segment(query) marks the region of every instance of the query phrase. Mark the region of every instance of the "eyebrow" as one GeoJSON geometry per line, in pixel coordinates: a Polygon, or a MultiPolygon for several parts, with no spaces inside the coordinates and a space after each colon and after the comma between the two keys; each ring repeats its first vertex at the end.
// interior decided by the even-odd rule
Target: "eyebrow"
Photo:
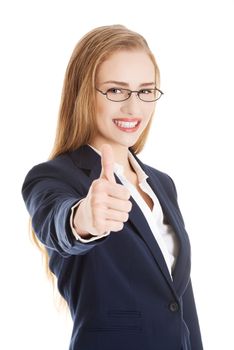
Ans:
{"type": "MultiPolygon", "coordinates": [[[[123,85],[121,86],[129,87],[129,84],[125,82],[118,81],[112,80],[108,80],[110,81],[106,81],[102,83],[101,84],[101,85],[106,84],[110,84],[110,83],[118,85],[123,85]]],[[[143,83],[138,86],[142,87],[155,85],[155,82],[149,82],[147,83],[143,83]]]]}

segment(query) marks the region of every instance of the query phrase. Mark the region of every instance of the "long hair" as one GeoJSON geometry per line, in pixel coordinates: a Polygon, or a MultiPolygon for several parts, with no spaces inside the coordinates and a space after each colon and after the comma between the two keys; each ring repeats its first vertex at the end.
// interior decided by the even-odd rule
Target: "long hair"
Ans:
{"type": "MultiPolygon", "coordinates": [[[[77,43],[72,54],[66,70],[62,93],[56,133],[54,144],[50,157],[52,159],[63,153],[75,150],[81,146],[90,143],[95,134],[96,128],[96,107],[95,86],[96,78],[99,67],[109,56],[118,51],[125,50],[133,51],[134,50],[141,50],[147,53],[154,64],[155,70],[155,82],[157,87],[159,87],[160,73],[155,58],[143,36],[121,25],[111,25],[96,28],[88,33],[77,43]]],[[[131,148],[135,154],[139,153],[143,148],[148,135],[152,118],[145,129],[137,141],[131,148]]],[[[46,249],[39,243],[39,248],[43,253],[47,268],[47,273],[50,275],[48,267],[48,257],[46,249]]],[[[37,243],[37,239],[32,229],[33,238],[37,243]]]]}

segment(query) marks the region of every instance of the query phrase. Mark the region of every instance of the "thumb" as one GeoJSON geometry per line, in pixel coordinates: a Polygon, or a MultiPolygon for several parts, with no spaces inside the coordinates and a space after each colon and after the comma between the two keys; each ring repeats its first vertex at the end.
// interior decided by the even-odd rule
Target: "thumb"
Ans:
{"type": "Polygon", "coordinates": [[[104,144],[101,148],[101,158],[102,168],[100,178],[104,178],[113,183],[115,183],[114,170],[114,156],[113,151],[111,146],[107,144],[104,144]]]}

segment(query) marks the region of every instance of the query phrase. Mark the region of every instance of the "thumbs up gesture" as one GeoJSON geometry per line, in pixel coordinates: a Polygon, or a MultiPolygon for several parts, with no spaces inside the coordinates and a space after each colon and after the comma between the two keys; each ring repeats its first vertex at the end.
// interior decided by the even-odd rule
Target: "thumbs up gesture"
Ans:
{"type": "Polygon", "coordinates": [[[83,238],[90,234],[100,236],[109,231],[117,232],[123,229],[124,224],[128,219],[132,205],[129,200],[130,196],[130,191],[122,185],[116,183],[114,175],[114,157],[112,149],[110,145],[106,144],[102,146],[101,153],[102,170],[99,179],[94,180],[85,199],[79,205],[74,217],[74,225],[77,232],[83,238]]]}

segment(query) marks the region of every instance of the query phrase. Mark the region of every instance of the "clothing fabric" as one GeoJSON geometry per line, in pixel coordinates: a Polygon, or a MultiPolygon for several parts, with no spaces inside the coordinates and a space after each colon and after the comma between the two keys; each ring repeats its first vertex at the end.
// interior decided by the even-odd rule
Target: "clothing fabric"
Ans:
{"type": "MultiPolygon", "coordinates": [[[[128,158],[131,165],[137,176],[137,180],[140,188],[152,199],[153,205],[153,209],[151,210],[139,193],[134,185],[130,183],[124,175],[124,171],[123,166],[117,163],[114,163],[114,172],[124,186],[129,190],[132,197],[138,205],[146,219],[155,238],[160,248],[168,268],[170,275],[173,269],[178,252],[178,244],[175,233],[169,224],[164,222],[164,216],[159,202],[155,194],[152,190],[147,181],[148,175],[143,170],[130,151],[128,153],[128,158]]],[[[76,238],[85,243],[91,242],[91,241],[102,238],[110,234],[110,232],[104,234],[100,236],[96,236],[86,239],[81,237],[76,231],[73,225],[74,209],[80,204],[81,200],[72,209],[70,224],[71,224],[72,231],[76,238]]],[[[92,146],[89,146],[100,155],[102,154],[92,146]]]]}
{"type": "Polygon", "coordinates": [[[116,164],[115,172],[122,184],[128,188],[130,192],[132,197],[138,205],[142,212],[160,248],[168,268],[170,275],[172,273],[178,252],[178,244],[176,236],[172,228],[169,224],[164,221],[164,216],[159,202],[155,194],[149,185],[147,181],[148,176],[141,168],[133,156],[130,151],[129,158],[132,166],[136,173],[138,177],[139,187],[152,199],[153,205],[153,209],[151,210],[141,196],[133,184],[130,183],[125,177],[123,172],[123,168],[120,164],[116,164]]]}
{"type": "MultiPolygon", "coordinates": [[[[82,243],[74,237],[70,224],[71,208],[80,200],[86,196],[92,181],[100,176],[101,168],[101,157],[88,146],[83,146],[76,150],[59,156],[53,160],[35,166],[27,175],[22,188],[22,194],[31,217],[33,227],[40,241],[46,246],[49,256],[49,267],[57,277],[59,290],[68,303],[73,321],[73,328],[69,350],[130,350],[158,350],[203,350],[202,343],[190,276],[190,247],[189,240],[178,204],[176,190],[172,179],[167,175],[143,163],[133,154],[136,160],[147,175],[147,182],[159,200],[164,216],[164,221],[170,225],[175,233],[179,248],[178,256],[171,277],[162,252],[141,209],[131,196],[132,209],[122,231],[117,232],[89,243],[82,243]]],[[[120,182],[117,176],[115,181],[120,182]]]]}

